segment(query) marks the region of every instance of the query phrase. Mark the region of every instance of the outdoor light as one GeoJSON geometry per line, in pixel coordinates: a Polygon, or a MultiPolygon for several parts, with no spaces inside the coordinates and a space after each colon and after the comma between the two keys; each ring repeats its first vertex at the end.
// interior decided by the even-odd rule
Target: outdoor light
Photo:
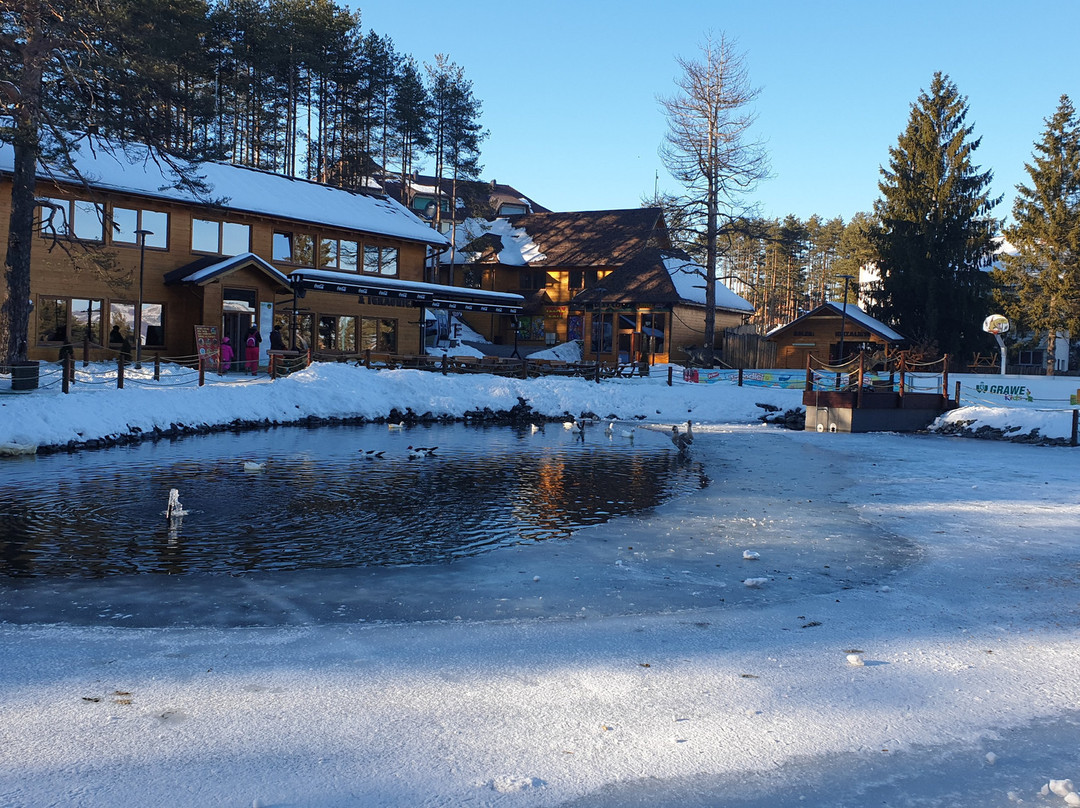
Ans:
{"type": "Polygon", "coordinates": [[[152,231],[140,228],[134,232],[139,237],[140,253],[139,276],[139,286],[138,301],[135,314],[136,359],[134,367],[141,370],[142,328],[142,315],[144,288],[145,239],[149,235],[153,235],[152,231]]]}

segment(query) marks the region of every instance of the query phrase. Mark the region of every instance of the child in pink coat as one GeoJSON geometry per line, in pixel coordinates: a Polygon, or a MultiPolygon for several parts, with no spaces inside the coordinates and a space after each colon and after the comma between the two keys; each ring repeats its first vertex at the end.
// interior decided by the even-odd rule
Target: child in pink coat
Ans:
{"type": "Polygon", "coordinates": [[[253,375],[257,375],[258,367],[259,351],[258,342],[254,332],[249,332],[246,342],[245,355],[247,371],[253,375]]]}
{"type": "Polygon", "coordinates": [[[226,374],[230,368],[234,356],[229,337],[224,336],[220,348],[220,353],[219,374],[226,374]]]}

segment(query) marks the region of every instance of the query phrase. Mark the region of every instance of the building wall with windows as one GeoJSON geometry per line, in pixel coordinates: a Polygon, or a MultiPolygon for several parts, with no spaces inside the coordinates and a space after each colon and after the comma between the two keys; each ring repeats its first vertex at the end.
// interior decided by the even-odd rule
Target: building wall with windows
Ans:
{"type": "MultiPolygon", "coordinates": [[[[204,282],[168,281],[168,274],[249,252],[266,261],[284,275],[299,267],[326,268],[336,271],[423,281],[427,245],[395,236],[279,218],[266,214],[207,207],[171,200],[39,181],[31,277],[32,310],[27,349],[31,359],[55,360],[65,340],[74,345],[76,358],[115,359],[122,345],[109,337],[118,334],[136,347],[136,310],[142,276],[141,342],[143,355],[158,353],[172,358],[195,355],[194,325],[220,325],[226,334],[252,322],[266,335],[276,321],[289,338],[293,331],[293,301],[290,289],[269,274],[248,266],[204,282]]],[[[311,291],[297,302],[296,328],[299,341],[318,351],[354,353],[366,348],[411,352],[421,350],[418,309],[361,303],[356,296],[311,291]]],[[[0,175],[0,238],[6,244],[10,210],[10,180],[0,175]]]]}

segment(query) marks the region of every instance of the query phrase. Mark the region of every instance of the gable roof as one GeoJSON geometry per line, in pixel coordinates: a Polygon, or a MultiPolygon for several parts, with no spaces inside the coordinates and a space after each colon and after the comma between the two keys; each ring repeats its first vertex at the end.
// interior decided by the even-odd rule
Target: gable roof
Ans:
{"type": "Polygon", "coordinates": [[[773,338],[807,319],[824,315],[838,317],[846,316],[850,320],[861,325],[885,341],[892,343],[906,341],[905,337],[888,326],[872,317],[855,304],[830,301],[784,325],[778,326],[767,333],[765,338],[773,338]]]}
{"type": "MultiPolygon", "coordinates": [[[[608,275],[596,286],[583,291],[574,297],[573,304],[595,304],[682,305],[705,306],[705,287],[704,268],[697,264],[683,251],[674,249],[661,249],[650,247],[608,275]]],[[[717,280],[716,309],[752,314],[754,306],[717,280]]]]}
{"type": "MultiPolygon", "coordinates": [[[[191,189],[170,187],[176,182],[169,170],[148,147],[136,144],[114,144],[100,139],[83,137],[69,153],[77,171],[92,188],[205,207],[209,210],[242,212],[304,223],[358,231],[440,246],[448,243],[447,239],[397,202],[387,196],[353,191],[239,165],[211,162],[195,164],[193,173],[203,177],[211,187],[210,195],[216,204],[210,204],[191,189]]],[[[39,164],[37,173],[40,181],[82,185],[80,177],[62,172],[49,173],[39,164]]],[[[0,143],[0,173],[13,173],[14,151],[11,143],[0,143]]],[[[46,191],[39,185],[39,194],[46,191]]]]}
{"type": "Polygon", "coordinates": [[[286,290],[292,290],[288,277],[254,253],[249,252],[223,259],[217,256],[206,256],[165,274],[164,279],[165,285],[184,284],[204,285],[220,277],[245,268],[252,268],[266,275],[286,290]]]}
{"type": "Polygon", "coordinates": [[[523,230],[536,245],[543,256],[529,262],[529,266],[607,268],[621,266],[639,254],[656,235],[666,247],[666,233],[662,227],[662,211],[659,207],[611,210],[556,213],[533,213],[509,218],[510,224],[516,229],[523,230]]]}

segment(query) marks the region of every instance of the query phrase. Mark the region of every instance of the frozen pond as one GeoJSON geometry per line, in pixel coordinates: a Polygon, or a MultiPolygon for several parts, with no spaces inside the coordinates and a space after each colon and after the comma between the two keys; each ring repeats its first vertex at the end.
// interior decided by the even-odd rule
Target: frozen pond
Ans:
{"type": "Polygon", "coordinates": [[[458,424],[389,430],[386,426],[297,428],[191,438],[134,447],[14,460],[0,464],[2,562],[0,613],[8,622],[170,626],[307,625],[318,623],[508,619],[655,613],[795,600],[809,595],[875,585],[903,570],[918,554],[913,545],[867,524],[832,494],[847,483],[841,469],[811,443],[785,441],[775,430],[702,428],[689,461],[678,460],[664,427],[637,428],[633,442],[595,427],[583,440],[556,424],[543,431],[458,424]],[[178,489],[185,516],[170,525],[163,514],[172,488],[178,489]],[[410,459],[408,446],[438,446],[434,457],[410,459]],[[812,476],[789,476],[789,467],[816,468],[812,476]],[[384,452],[378,460],[364,459],[367,451],[384,452]]]}
{"type": "Polygon", "coordinates": [[[438,563],[523,543],[567,538],[579,528],[648,509],[706,484],[699,463],[679,459],[665,434],[635,429],[631,439],[596,425],[581,435],[555,423],[543,429],[447,425],[390,429],[383,425],[342,426],[216,435],[75,455],[54,455],[0,465],[0,572],[7,576],[98,577],[127,574],[242,573],[438,563]],[[177,489],[183,509],[180,518],[165,518],[170,489],[177,489]],[[428,456],[418,456],[418,446],[436,449],[428,456]]]}

